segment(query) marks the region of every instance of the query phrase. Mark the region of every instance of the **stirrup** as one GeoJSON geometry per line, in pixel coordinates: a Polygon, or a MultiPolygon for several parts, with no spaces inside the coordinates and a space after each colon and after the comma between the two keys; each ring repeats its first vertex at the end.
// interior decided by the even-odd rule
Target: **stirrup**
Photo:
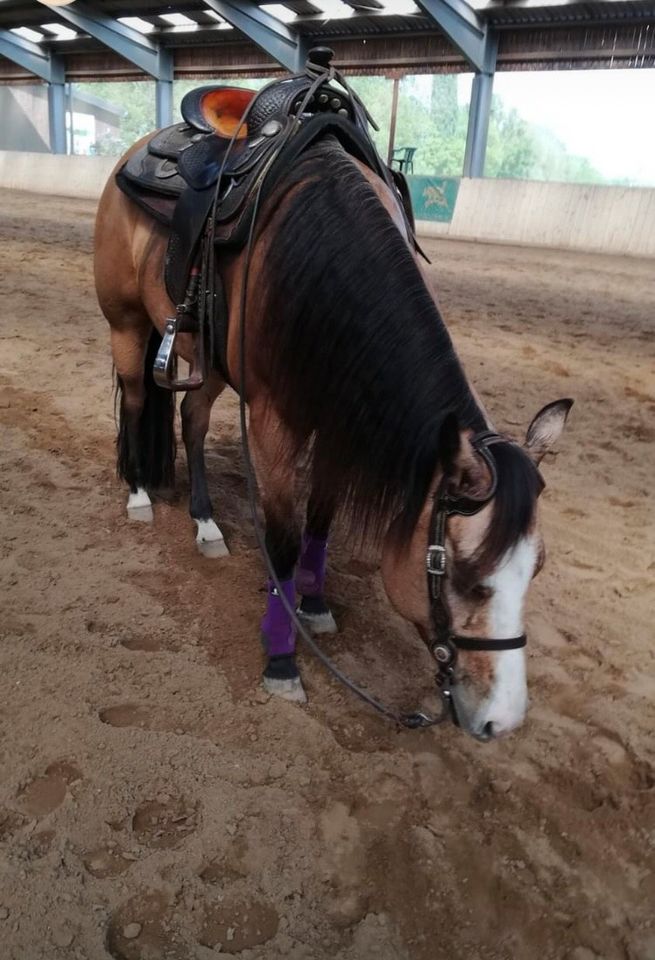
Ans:
{"type": "Polygon", "coordinates": [[[167,319],[163,337],[153,365],[153,377],[157,385],[162,388],[173,391],[187,391],[200,388],[204,382],[204,347],[202,330],[192,335],[193,339],[193,355],[190,364],[188,377],[184,379],[178,379],[176,372],[176,357],[174,351],[175,340],[179,331],[178,322],[180,317],[167,319]]]}

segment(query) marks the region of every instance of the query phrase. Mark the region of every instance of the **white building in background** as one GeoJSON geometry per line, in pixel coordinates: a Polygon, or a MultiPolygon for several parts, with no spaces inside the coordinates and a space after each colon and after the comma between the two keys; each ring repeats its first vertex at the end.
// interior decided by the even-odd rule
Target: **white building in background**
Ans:
{"type": "MultiPolygon", "coordinates": [[[[50,152],[47,89],[43,83],[6,86],[0,86],[0,116],[3,122],[0,126],[0,150],[12,150],[36,152],[50,152]]],[[[106,138],[117,137],[123,112],[122,107],[91,94],[76,92],[73,87],[72,100],[68,100],[67,121],[67,149],[69,153],[88,155],[93,153],[94,144],[106,138]],[[72,145],[71,140],[71,105],[72,109],[72,145]]]]}

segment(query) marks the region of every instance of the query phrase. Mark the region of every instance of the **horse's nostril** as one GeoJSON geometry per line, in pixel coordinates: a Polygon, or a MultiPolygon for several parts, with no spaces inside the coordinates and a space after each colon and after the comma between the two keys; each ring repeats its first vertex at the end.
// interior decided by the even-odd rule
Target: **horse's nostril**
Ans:
{"type": "Polygon", "coordinates": [[[486,739],[490,739],[494,737],[494,725],[492,721],[487,721],[482,729],[482,736],[486,739]]]}

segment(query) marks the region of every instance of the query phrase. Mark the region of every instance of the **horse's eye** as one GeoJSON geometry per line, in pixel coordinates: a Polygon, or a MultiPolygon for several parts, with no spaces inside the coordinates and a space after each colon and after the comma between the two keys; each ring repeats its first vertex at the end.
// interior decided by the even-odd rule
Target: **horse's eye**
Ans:
{"type": "Polygon", "coordinates": [[[492,589],[484,584],[477,584],[473,586],[470,592],[471,596],[477,600],[483,601],[489,599],[492,593],[492,589]]]}

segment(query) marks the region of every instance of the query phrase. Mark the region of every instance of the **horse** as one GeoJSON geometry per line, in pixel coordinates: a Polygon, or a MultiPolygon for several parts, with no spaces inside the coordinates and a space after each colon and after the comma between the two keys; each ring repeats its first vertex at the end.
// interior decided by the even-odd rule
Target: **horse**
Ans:
{"type": "MultiPolygon", "coordinates": [[[[190,479],[190,511],[200,548],[225,556],[227,551],[208,493],[203,450],[211,409],[229,381],[249,406],[249,437],[265,521],[265,545],[276,579],[270,579],[260,633],[265,647],[263,683],[267,691],[293,701],[306,700],[296,659],[296,629],[290,611],[299,597],[298,616],[313,633],[331,633],[338,629],[325,595],[328,541],[335,514],[344,518],[350,536],[373,538],[381,547],[381,577],[390,603],[429,642],[441,638],[434,656],[447,662],[452,702],[460,728],[482,741],[505,735],[523,723],[527,702],[524,608],[528,587],[543,565],[544,549],[538,522],[538,497],[544,485],[537,466],[562,434],[572,400],[549,402],[532,420],[522,444],[498,433],[464,371],[415,248],[397,192],[328,134],[309,147],[280,179],[259,210],[249,250],[222,251],[217,263],[229,314],[225,375],[212,367],[201,389],[186,393],[181,404],[181,425],[190,479]],[[308,491],[304,531],[296,517],[296,472],[300,459],[307,465],[308,491]]],[[[153,381],[152,366],[167,318],[175,313],[162,279],[169,231],[134,205],[110,177],[98,206],[95,237],[95,280],[99,303],[109,325],[119,395],[118,474],[129,485],[128,516],[152,520],[151,491],[172,483],[175,457],[174,396],[153,381]]],[[[177,354],[189,362],[192,350],[189,336],[179,335],[177,354]]]]}

